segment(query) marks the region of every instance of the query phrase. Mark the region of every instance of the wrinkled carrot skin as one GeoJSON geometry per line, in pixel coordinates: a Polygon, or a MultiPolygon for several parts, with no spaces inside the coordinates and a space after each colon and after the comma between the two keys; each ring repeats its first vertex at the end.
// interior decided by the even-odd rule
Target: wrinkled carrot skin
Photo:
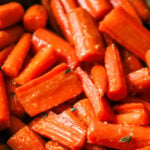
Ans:
{"type": "Polygon", "coordinates": [[[51,46],[57,51],[61,58],[59,59],[62,59],[66,61],[69,66],[73,69],[77,67],[79,64],[79,62],[75,52],[75,50],[72,46],[72,45],[65,41],[61,38],[55,34],[50,31],[43,29],[38,29],[33,35],[32,40],[32,44],[34,52],[36,52],[43,48],[51,46]]]}
{"type": "Polygon", "coordinates": [[[9,55],[2,66],[2,70],[9,76],[14,77],[18,75],[19,71],[20,71],[26,56],[27,56],[27,54],[30,48],[31,44],[31,38],[32,38],[31,34],[27,33],[25,33],[21,38],[14,48],[9,55]]]}
{"type": "Polygon", "coordinates": [[[76,48],[76,54],[78,57],[80,61],[99,62],[100,62],[103,60],[104,56],[104,46],[101,35],[100,34],[94,21],[88,12],[82,8],[75,8],[69,13],[68,14],[68,18],[70,23],[70,27],[73,38],[74,44],[76,48]]]}
{"type": "Polygon", "coordinates": [[[105,68],[101,65],[94,65],[91,70],[91,73],[93,81],[101,96],[103,96],[107,90],[107,84],[108,80],[107,82],[107,76],[105,68]]]}
{"type": "Polygon", "coordinates": [[[108,46],[115,43],[115,42],[108,34],[104,33],[102,33],[104,40],[107,46],[108,46]]]}
{"type": "Polygon", "coordinates": [[[47,142],[45,146],[46,150],[69,150],[69,148],[67,148],[59,144],[58,142],[52,140],[48,142],[48,144],[47,142]]]}
{"type": "Polygon", "coordinates": [[[135,21],[132,16],[129,15],[124,9],[120,7],[116,7],[108,14],[102,22],[101,22],[99,27],[100,31],[107,33],[109,35],[120,44],[132,52],[140,58],[144,60],[145,60],[145,54],[150,47],[150,34],[148,30],[141,24],[135,21]],[[126,25],[125,27],[123,26],[126,25]]]}
{"type": "Polygon", "coordinates": [[[105,63],[106,71],[108,78],[108,86],[107,95],[109,98],[110,99],[116,101],[123,100],[127,95],[127,89],[126,85],[125,78],[124,74],[121,60],[119,52],[117,47],[113,44],[108,47],[107,48],[105,54],[105,63]]]}
{"type": "Polygon", "coordinates": [[[8,140],[7,143],[12,149],[19,150],[28,150],[26,149],[35,150],[33,149],[40,150],[45,150],[44,146],[41,142],[39,138],[38,138],[36,134],[31,131],[28,126],[26,126],[21,129],[8,140]]]}
{"type": "Polygon", "coordinates": [[[0,29],[4,29],[13,25],[19,22],[23,17],[24,13],[24,9],[20,4],[15,2],[11,2],[11,3],[4,4],[0,6],[0,29]]]}
{"type": "Polygon", "coordinates": [[[117,7],[120,6],[132,16],[134,17],[134,19],[140,23],[142,23],[138,15],[135,10],[130,3],[129,0],[110,0],[110,1],[113,6],[113,7],[117,7]]]}
{"type": "Polygon", "coordinates": [[[140,69],[134,72],[130,73],[126,76],[126,80],[128,85],[128,91],[131,93],[138,93],[144,91],[144,90],[149,88],[150,86],[150,72],[148,68],[144,68],[140,69]]]}
{"type": "Polygon", "coordinates": [[[80,5],[82,7],[88,11],[91,15],[91,16],[97,20],[99,20],[103,18],[112,8],[112,6],[109,1],[110,0],[104,0],[98,1],[100,0],[93,0],[95,1],[91,0],[83,0],[85,1],[81,0],[77,0],[77,1],[80,5]]]}
{"type": "Polygon", "coordinates": [[[83,89],[85,94],[88,98],[90,100],[90,104],[91,103],[94,110],[95,114],[97,118],[98,119],[102,121],[113,121],[114,117],[113,111],[112,110],[109,104],[105,98],[100,96],[99,92],[98,91],[89,77],[85,71],[83,71],[79,66],[76,70],[76,72],[80,79],[82,83],[83,89]]]}
{"type": "Polygon", "coordinates": [[[85,146],[85,150],[107,150],[101,146],[94,144],[87,143],[85,146]]]}
{"type": "Polygon", "coordinates": [[[131,150],[142,147],[147,146],[147,145],[150,140],[150,127],[130,126],[121,125],[117,124],[107,124],[100,122],[96,122],[98,123],[93,124],[89,127],[87,135],[88,141],[89,142],[95,144],[97,144],[112,148],[126,150],[131,150]],[[132,136],[132,137],[129,143],[127,142],[120,142],[121,139],[125,137],[130,137],[128,136],[132,136]]]}
{"type": "Polygon", "coordinates": [[[69,68],[66,64],[61,64],[42,76],[31,81],[16,89],[16,94],[19,101],[25,110],[30,116],[34,116],[40,113],[59,105],[60,104],[70,99],[75,97],[81,93],[83,91],[81,82],[74,72],[70,72],[66,74],[65,75],[65,71],[69,68]]]}
{"type": "Polygon", "coordinates": [[[149,49],[146,53],[145,57],[146,63],[150,69],[150,51],[149,49]]]}
{"type": "Polygon", "coordinates": [[[146,0],[129,0],[129,1],[137,13],[143,21],[150,21],[150,12],[146,2],[146,0]]]}
{"type": "Polygon", "coordinates": [[[0,150],[10,150],[7,145],[3,144],[0,144],[0,150]]]}
{"type": "Polygon", "coordinates": [[[14,48],[14,44],[11,45],[1,51],[0,52],[0,65],[2,65],[5,60],[12,50],[14,48]]]}
{"type": "Polygon", "coordinates": [[[13,44],[13,43],[18,41],[23,34],[24,33],[24,29],[19,25],[15,25],[17,26],[14,26],[10,28],[3,30],[0,31],[0,49],[4,49],[5,48],[11,44],[13,44]]]}
{"type": "Polygon", "coordinates": [[[0,70],[0,131],[10,126],[10,118],[9,113],[8,102],[6,93],[4,81],[2,72],[0,70]]]}
{"type": "Polygon", "coordinates": [[[45,28],[47,22],[47,18],[48,18],[46,10],[42,5],[36,4],[34,5],[33,5],[27,9],[23,18],[23,23],[26,30],[30,32],[34,32],[35,31],[39,28],[45,28]]]}
{"type": "Polygon", "coordinates": [[[49,48],[41,49],[32,59],[29,63],[19,75],[19,76],[16,77],[15,80],[17,84],[22,85],[39,76],[46,72],[50,67],[52,67],[58,58],[58,56],[55,50],[51,47],[49,48]]]}
{"type": "Polygon", "coordinates": [[[72,149],[75,149],[82,148],[84,144],[85,138],[85,130],[84,130],[79,126],[73,122],[69,119],[65,117],[61,116],[63,114],[57,115],[53,113],[51,111],[46,118],[36,119],[35,121],[31,122],[30,127],[31,129],[39,134],[40,134],[58,142],[63,145],[72,149]]]}

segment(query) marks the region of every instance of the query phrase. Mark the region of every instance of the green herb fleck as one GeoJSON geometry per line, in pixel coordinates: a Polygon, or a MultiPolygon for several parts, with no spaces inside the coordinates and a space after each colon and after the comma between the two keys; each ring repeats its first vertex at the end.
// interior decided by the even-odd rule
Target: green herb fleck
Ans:
{"type": "Polygon", "coordinates": [[[131,135],[128,137],[124,137],[120,139],[120,142],[125,143],[125,142],[129,143],[131,140],[132,136],[131,135]]]}
{"type": "Polygon", "coordinates": [[[72,112],[76,110],[78,108],[71,108],[70,111],[72,111],[72,112]]]}
{"type": "Polygon", "coordinates": [[[72,134],[75,134],[75,132],[72,132],[72,134]]]}
{"type": "Polygon", "coordinates": [[[15,98],[16,98],[16,94],[14,92],[10,92],[11,95],[15,98]]]}
{"type": "Polygon", "coordinates": [[[72,70],[71,68],[70,68],[66,70],[65,73],[66,74],[73,71],[72,70]]]}
{"type": "Polygon", "coordinates": [[[42,118],[43,119],[47,117],[48,115],[48,113],[45,113],[42,118]]]}

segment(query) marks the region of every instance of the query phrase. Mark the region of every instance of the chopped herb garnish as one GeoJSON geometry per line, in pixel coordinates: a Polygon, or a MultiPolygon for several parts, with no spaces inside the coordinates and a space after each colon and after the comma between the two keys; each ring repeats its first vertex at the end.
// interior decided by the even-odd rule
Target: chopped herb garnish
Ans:
{"type": "Polygon", "coordinates": [[[70,68],[66,70],[65,73],[66,74],[73,71],[72,70],[71,68],[70,68]]]}
{"type": "Polygon", "coordinates": [[[124,137],[120,139],[120,142],[125,143],[126,141],[128,144],[131,140],[132,136],[128,136],[130,137],[124,137]]]}
{"type": "Polygon", "coordinates": [[[78,108],[71,108],[70,111],[74,111],[78,108]]]}
{"type": "Polygon", "coordinates": [[[10,92],[11,95],[15,98],[16,98],[16,94],[14,92],[10,92]]]}
{"type": "Polygon", "coordinates": [[[45,118],[48,116],[48,113],[45,113],[42,118],[44,119],[45,118]]]}
{"type": "Polygon", "coordinates": [[[75,134],[75,132],[72,132],[72,134],[75,134]]]}

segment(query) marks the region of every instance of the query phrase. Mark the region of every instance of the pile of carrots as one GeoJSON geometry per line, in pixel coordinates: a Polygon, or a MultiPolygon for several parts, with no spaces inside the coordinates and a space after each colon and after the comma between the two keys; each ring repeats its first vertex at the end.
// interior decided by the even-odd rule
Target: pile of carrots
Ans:
{"type": "Polygon", "coordinates": [[[41,0],[39,4],[34,4],[25,10],[21,4],[16,2],[11,2],[6,4],[0,5],[0,107],[0,150],[83,150],[105,150],[109,149],[128,150],[150,150],[150,31],[143,24],[150,24],[150,11],[145,0],[41,0]]]}

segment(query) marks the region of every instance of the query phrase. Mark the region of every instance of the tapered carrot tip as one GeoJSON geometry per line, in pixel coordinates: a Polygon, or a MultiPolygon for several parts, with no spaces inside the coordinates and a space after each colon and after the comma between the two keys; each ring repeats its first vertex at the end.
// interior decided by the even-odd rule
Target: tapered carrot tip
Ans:
{"type": "Polygon", "coordinates": [[[35,4],[37,5],[34,5],[27,9],[27,11],[25,13],[23,20],[24,26],[27,31],[32,32],[36,31],[39,28],[44,28],[46,26],[48,15],[47,17],[47,13],[44,7],[41,5],[35,4]]]}

